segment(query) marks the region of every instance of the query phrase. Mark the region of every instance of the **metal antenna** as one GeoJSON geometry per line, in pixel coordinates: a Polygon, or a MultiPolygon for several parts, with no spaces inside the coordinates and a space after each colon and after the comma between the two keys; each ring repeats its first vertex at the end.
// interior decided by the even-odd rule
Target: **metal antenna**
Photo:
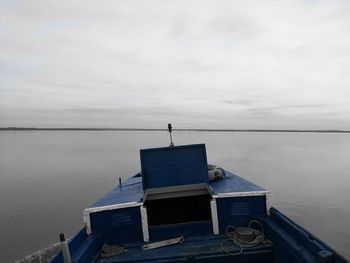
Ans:
{"type": "Polygon", "coordinates": [[[170,143],[169,147],[173,147],[174,145],[172,138],[172,126],[170,122],[168,125],[168,129],[170,136],[170,143]]]}

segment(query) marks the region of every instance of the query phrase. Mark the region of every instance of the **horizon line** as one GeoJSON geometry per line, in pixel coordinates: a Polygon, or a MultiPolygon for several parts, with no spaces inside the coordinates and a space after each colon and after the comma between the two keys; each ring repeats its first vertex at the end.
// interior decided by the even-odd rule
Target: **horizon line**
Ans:
{"type": "MultiPolygon", "coordinates": [[[[197,128],[173,128],[172,131],[189,131],[212,132],[294,132],[317,133],[350,133],[350,130],[332,129],[227,129],[229,128],[221,129],[197,128]]],[[[73,127],[70,128],[66,127],[61,128],[57,127],[0,127],[0,131],[22,131],[29,130],[27,131],[33,130],[33,131],[37,130],[56,131],[91,131],[168,131],[168,128],[132,128],[128,127],[118,128],[101,128],[83,127],[85,128],[73,127]]]]}

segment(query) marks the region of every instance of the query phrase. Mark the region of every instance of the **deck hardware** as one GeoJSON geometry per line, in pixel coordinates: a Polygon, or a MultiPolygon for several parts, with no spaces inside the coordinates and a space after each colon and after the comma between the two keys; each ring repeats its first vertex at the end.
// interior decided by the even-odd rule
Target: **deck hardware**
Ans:
{"type": "Polygon", "coordinates": [[[141,249],[144,250],[148,250],[162,247],[177,244],[182,243],[184,241],[184,237],[182,236],[179,237],[170,239],[157,242],[151,243],[150,243],[143,245],[141,249]]]}
{"type": "Polygon", "coordinates": [[[168,129],[170,137],[170,143],[169,147],[173,147],[174,145],[172,138],[172,126],[170,122],[168,125],[168,129]]]}
{"type": "Polygon", "coordinates": [[[272,242],[266,238],[262,224],[256,220],[250,220],[248,227],[236,227],[232,225],[227,226],[226,229],[227,238],[221,242],[221,246],[224,252],[230,255],[238,255],[242,254],[244,249],[253,247],[262,244],[268,247],[274,246],[272,242]],[[229,242],[239,248],[239,251],[233,251],[225,246],[224,243],[229,242]],[[260,230],[252,227],[253,224],[260,226],[260,230]]]}
{"type": "Polygon", "coordinates": [[[208,175],[209,181],[216,181],[221,179],[224,178],[225,174],[225,170],[224,169],[217,166],[216,165],[208,164],[208,175]]]}
{"type": "Polygon", "coordinates": [[[102,246],[101,253],[101,258],[107,258],[116,256],[124,253],[126,250],[123,246],[117,245],[112,246],[107,244],[105,244],[102,246]]]}
{"type": "Polygon", "coordinates": [[[64,260],[64,263],[72,263],[71,257],[69,249],[68,242],[65,238],[64,234],[62,233],[60,233],[59,238],[62,245],[62,252],[64,260]]]}
{"type": "Polygon", "coordinates": [[[316,262],[325,263],[333,262],[333,256],[334,256],[332,252],[328,250],[323,250],[318,252],[318,259],[317,257],[318,261],[316,262]]]}

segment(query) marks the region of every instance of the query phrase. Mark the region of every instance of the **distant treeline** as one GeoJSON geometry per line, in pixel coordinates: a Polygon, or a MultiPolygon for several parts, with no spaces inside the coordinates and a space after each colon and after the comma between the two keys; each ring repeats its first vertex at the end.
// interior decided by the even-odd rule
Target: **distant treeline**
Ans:
{"type": "MultiPolygon", "coordinates": [[[[22,127],[0,127],[0,131],[34,131],[38,130],[51,131],[167,131],[167,129],[153,128],[86,128],[88,127],[82,128],[44,128],[22,127]]],[[[350,133],[350,130],[323,130],[317,129],[319,130],[303,129],[202,129],[195,129],[187,128],[189,129],[183,128],[185,129],[173,129],[173,131],[187,131],[210,132],[293,132],[316,133],[350,133]]]]}

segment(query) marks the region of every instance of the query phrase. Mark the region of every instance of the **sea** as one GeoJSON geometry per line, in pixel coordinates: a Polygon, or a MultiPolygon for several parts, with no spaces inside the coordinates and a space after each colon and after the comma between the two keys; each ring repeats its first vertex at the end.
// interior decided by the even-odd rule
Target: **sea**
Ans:
{"type": "MultiPolygon", "coordinates": [[[[83,225],[82,210],[116,186],[119,178],[123,180],[139,172],[140,168],[139,150],[144,148],[169,146],[169,134],[165,131],[0,131],[0,263],[13,262],[27,255],[56,243],[60,232],[72,237],[83,225]]],[[[350,260],[350,133],[259,132],[219,132],[173,131],[173,137],[175,145],[206,143],[208,162],[223,167],[248,180],[273,192],[273,206],[307,229],[345,257],[350,260]]]]}

